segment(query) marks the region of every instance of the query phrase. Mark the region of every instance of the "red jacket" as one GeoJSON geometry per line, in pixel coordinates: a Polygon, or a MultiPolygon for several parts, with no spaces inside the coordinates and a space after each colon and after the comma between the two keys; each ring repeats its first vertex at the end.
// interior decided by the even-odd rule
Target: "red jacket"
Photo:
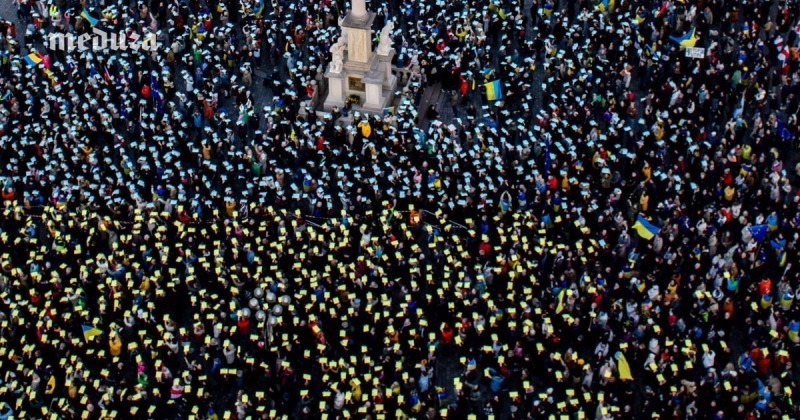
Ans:
{"type": "Polygon", "coordinates": [[[442,329],[442,337],[445,344],[449,344],[452,340],[453,335],[453,331],[451,327],[448,325],[446,323],[442,329]]]}
{"type": "Polygon", "coordinates": [[[459,90],[461,95],[466,95],[467,92],[469,88],[469,85],[466,79],[462,76],[460,76],[460,81],[461,81],[459,90]]]}

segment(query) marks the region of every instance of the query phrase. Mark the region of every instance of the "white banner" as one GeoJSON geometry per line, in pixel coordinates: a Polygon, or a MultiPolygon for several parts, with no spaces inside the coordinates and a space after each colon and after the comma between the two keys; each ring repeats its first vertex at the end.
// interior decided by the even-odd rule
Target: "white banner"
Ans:
{"type": "Polygon", "coordinates": [[[705,56],[705,49],[703,48],[689,47],[685,48],[685,56],[691,58],[704,58],[705,56]]]}

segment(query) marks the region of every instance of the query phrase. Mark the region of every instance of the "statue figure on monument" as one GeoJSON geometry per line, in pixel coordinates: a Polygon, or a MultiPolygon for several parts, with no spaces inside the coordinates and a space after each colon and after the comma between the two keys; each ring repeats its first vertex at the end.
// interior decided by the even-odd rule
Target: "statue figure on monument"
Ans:
{"type": "Polygon", "coordinates": [[[382,55],[388,55],[391,50],[392,46],[391,34],[394,29],[394,21],[389,21],[382,29],[380,35],[380,42],[377,49],[377,54],[382,55]]]}
{"type": "Polygon", "coordinates": [[[342,71],[344,59],[344,53],[346,45],[343,41],[343,37],[339,37],[336,43],[331,46],[330,51],[332,55],[332,60],[329,69],[331,73],[339,73],[342,71]]]}

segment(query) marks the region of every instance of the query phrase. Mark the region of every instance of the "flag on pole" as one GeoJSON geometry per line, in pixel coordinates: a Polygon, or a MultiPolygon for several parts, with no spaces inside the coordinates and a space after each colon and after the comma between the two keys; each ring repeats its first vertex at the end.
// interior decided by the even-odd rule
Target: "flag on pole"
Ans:
{"type": "Polygon", "coordinates": [[[766,224],[762,224],[758,225],[750,226],[749,230],[753,237],[756,241],[760,242],[764,240],[766,236],[768,228],[766,224]]]}
{"type": "Polygon", "coordinates": [[[786,125],[786,124],[780,121],[778,121],[777,126],[778,132],[780,136],[783,140],[789,140],[793,138],[794,137],[792,133],[786,125]]]}
{"type": "Polygon", "coordinates": [[[789,58],[791,53],[788,47],[784,47],[780,52],[778,58],[781,62],[786,62],[789,58]]]}
{"type": "Polygon", "coordinates": [[[42,62],[42,58],[37,55],[39,54],[33,53],[29,54],[25,58],[26,63],[31,66],[36,66],[42,62]]]}
{"type": "Polygon", "coordinates": [[[774,45],[776,46],[776,50],[781,50],[785,44],[783,37],[779,36],[774,40],[774,45]]]}
{"type": "Polygon", "coordinates": [[[655,17],[657,19],[665,15],[666,14],[669,3],[669,2],[665,0],[661,4],[658,11],[656,12],[655,17]]]}
{"type": "Polygon", "coordinates": [[[651,223],[646,219],[640,215],[639,215],[636,222],[634,223],[633,228],[638,233],[640,237],[649,240],[659,233],[660,229],[651,223]]]}
{"type": "Polygon", "coordinates": [[[151,95],[156,105],[158,115],[163,115],[163,97],[160,92],[159,88],[160,88],[158,80],[155,74],[151,74],[151,86],[150,84],[151,95]]]}
{"type": "Polygon", "coordinates": [[[83,325],[82,328],[84,337],[86,341],[88,341],[92,338],[94,337],[102,334],[102,331],[94,327],[86,325],[83,325]]]}
{"type": "Polygon", "coordinates": [[[150,79],[150,90],[153,91],[157,91],[159,88],[159,84],[158,79],[155,74],[156,73],[152,73],[150,79]]]}
{"type": "Polygon", "coordinates": [[[635,22],[640,25],[646,20],[647,16],[647,12],[643,9],[635,15],[635,22]]]}
{"type": "Polygon", "coordinates": [[[623,353],[618,350],[615,354],[615,358],[617,361],[617,365],[620,379],[624,381],[627,380],[633,380],[631,372],[630,367],[623,353]]]}
{"type": "Polygon", "coordinates": [[[602,12],[613,12],[615,8],[615,0],[601,0],[601,2],[596,6],[599,11],[602,12]]]}
{"type": "Polygon", "coordinates": [[[51,375],[47,383],[47,385],[45,393],[47,395],[53,394],[54,390],[55,392],[56,382],[55,375],[51,375]]]}
{"type": "Polygon", "coordinates": [[[676,37],[670,36],[670,39],[677,43],[683,47],[694,47],[698,40],[696,36],[696,31],[693,27],[693,29],[680,37],[676,37]]]}
{"type": "Polygon", "coordinates": [[[566,293],[567,288],[563,288],[559,293],[557,297],[557,302],[556,313],[559,314],[563,311],[564,307],[564,300],[566,293]]]}
{"type": "Polygon", "coordinates": [[[545,178],[548,177],[551,163],[550,149],[551,143],[549,134],[545,134],[545,144],[544,167],[544,174],[545,178]]]}
{"type": "Polygon", "coordinates": [[[502,89],[501,84],[499,79],[485,84],[487,100],[491,101],[498,100],[502,99],[503,95],[502,94],[502,89]]]}
{"type": "Polygon", "coordinates": [[[45,68],[43,70],[45,74],[48,78],[51,84],[54,88],[57,83],[55,76],[51,70],[45,68]]]}
{"type": "Polygon", "coordinates": [[[163,98],[158,90],[152,90],[151,92],[153,100],[155,101],[157,114],[159,115],[163,115],[163,98]]]}
{"type": "Polygon", "coordinates": [[[99,20],[93,17],[84,9],[83,10],[81,14],[82,17],[87,20],[92,27],[96,26],[99,21],[99,20]]]}
{"type": "Polygon", "coordinates": [[[696,36],[696,30],[694,29],[693,28],[688,39],[683,40],[680,44],[681,46],[686,47],[695,47],[695,44],[696,46],[698,40],[696,36]]]}

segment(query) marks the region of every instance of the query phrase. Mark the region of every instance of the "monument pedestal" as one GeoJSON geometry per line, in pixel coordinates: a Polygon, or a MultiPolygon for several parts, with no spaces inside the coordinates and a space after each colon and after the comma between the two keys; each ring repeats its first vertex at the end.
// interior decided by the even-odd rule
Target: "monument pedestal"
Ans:
{"type": "Polygon", "coordinates": [[[396,78],[392,72],[392,66],[391,64],[396,51],[392,48],[387,55],[376,54],[377,59],[378,57],[380,71],[384,74],[383,83],[388,86],[396,86],[396,78]]]}
{"type": "Polygon", "coordinates": [[[368,11],[365,16],[360,18],[353,16],[353,13],[348,13],[343,20],[341,25],[342,33],[346,40],[347,46],[347,59],[344,63],[350,63],[354,64],[361,63],[367,64],[372,57],[372,35],[371,30],[376,14],[368,11]]]}
{"type": "Polygon", "coordinates": [[[344,104],[347,97],[347,92],[345,88],[345,75],[342,73],[332,73],[329,71],[325,73],[325,77],[328,81],[328,94],[324,104],[325,108],[331,108],[334,106],[338,106],[341,108],[344,104]]]}
{"type": "Polygon", "coordinates": [[[365,111],[380,112],[384,109],[385,102],[382,90],[382,74],[378,71],[373,71],[365,77],[366,91],[366,99],[362,107],[365,111]]]}
{"type": "Polygon", "coordinates": [[[323,107],[324,111],[330,111],[334,106],[343,107],[350,96],[357,95],[360,99],[359,104],[352,109],[372,113],[380,113],[391,104],[397,83],[396,77],[391,72],[391,61],[395,53],[392,48],[387,55],[379,55],[372,50],[372,33],[371,29],[376,13],[362,11],[363,1],[353,1],[353,9],[346,15],[341,24],[342,32],[346,42],[346,51],[340,72],[330,72],[330,67],[325,74],[328,84],[328,95],[324,102],[323,107]]]}

